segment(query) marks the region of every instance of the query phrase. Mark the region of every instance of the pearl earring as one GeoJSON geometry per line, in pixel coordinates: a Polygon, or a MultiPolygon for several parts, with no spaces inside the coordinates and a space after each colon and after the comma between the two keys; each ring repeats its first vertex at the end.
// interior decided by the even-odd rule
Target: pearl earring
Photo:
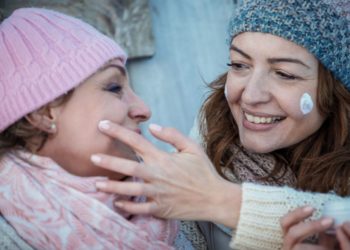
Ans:
{"type": "Polygon", "coordinates": [[[55,123],[51,123],[50,128],[50,130],[55,132],[57,128],[57,127],[55,123]]]}

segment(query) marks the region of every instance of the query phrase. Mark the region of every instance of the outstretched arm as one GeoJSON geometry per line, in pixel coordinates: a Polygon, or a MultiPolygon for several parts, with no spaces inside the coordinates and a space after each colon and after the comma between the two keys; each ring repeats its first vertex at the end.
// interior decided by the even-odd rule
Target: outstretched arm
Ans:
{"type": "Polygon", "coordinates": [[[333,194],[323,194],[304,192],[286,187],[274,187],[245,183],[241,186],[227,181],[219,176],[201,147],[174,129],[151,126],[150,131],[157,138],[173,145],[179,152],[171,153],[164,152],[156,148],[142,136],[115,124],[109,123],[109,129],[100,128],[106,134],[123,142],[131,147],[142,158],[144,162],[137,162],[115,157],[99,154],[92,158],[96,165],[106,168],[131,176],[135,176],[143,179],[145,183],[109,181],[98,187],[103,191],[134,196],[145,195],[149,200],[144,203],[121,202],[116,205],[133,214],[150,213],[158,217],[191,220],[205,220],[225,225],[237,229],[231,246],[240,249],[281,249],[283,242],[283,234],[279,221],[286,214],[296,208],[307,204],[315,208],[313,219],[319,218],[325,202],[342,198],[333,194]]]}

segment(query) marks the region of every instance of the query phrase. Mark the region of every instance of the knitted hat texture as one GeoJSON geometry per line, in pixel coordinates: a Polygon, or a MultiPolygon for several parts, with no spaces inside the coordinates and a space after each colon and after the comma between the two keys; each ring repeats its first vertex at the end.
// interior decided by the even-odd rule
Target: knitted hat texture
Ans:
{"type": "Polygon", "coordinates": [[[78,19],[51,10],[36,8],[22,8],[15,11],[0,24],[0,131],[2,131],[22,117],[50,102],[80,84],[111,59],[120,58],[125,64],[126,54],[113,40],[102,34],[92,27],[78,19]]]}
{"type": "Polygon", "coordinates": [[[305,48],[317,58],[339,80],[350,90],[350,0],[247,0],[234,14],[230,21],[229,28],[229,39],[231,43],[233,37],[243,32],[256,32],[269,33],[291,41],[305,48]]]}

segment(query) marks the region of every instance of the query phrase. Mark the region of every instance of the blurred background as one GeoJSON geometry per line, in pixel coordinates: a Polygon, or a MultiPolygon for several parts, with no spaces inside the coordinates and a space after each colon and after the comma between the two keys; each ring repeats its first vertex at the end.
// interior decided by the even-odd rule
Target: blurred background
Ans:
{"type": "Polygon", "coordinates": [[[170,146],[160,142],[151,136],[147,129],[148,123],[155,123],[176,128],[185,134],[188,134],[208,91],[207,84],[214,80],[218,75],[226,71],[229,57],[227,39],[227,28],[229,19],[235,9],[239,5],[241,0],[97,0],[0,0],[0,14],[3,18],[10,14],[14,8],[29,6],[37,6],[51,8],[83,19],[94,26],[102,32],[112,37],[127,50],[129,57],[127,66],[130,74],[131,83],[136,93],[142,97],[152,110],[152,118],[141,127],[146,137],[159,147],[166,150],[171,150],[170,146]]]}

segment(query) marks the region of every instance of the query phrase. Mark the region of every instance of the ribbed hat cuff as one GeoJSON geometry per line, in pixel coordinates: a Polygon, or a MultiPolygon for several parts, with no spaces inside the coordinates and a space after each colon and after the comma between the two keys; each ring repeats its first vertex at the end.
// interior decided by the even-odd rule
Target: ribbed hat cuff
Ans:
{"type": "MultiPolygon", "coordinates": [[[[60,61],[54,70],[46,69],[46,71],[37,78],[32,80],[33,84],[26,84],[15,93],[8,93],[15,96],[5,98],[3,102],[0,101],[2,108],[0,110],[0,132],[27,114],[47,104],[77,86],[89,77],[107,62],[113,58],[120,58],[125,64],[126,56],[120,47],[113,41],[105,36],[104,40],[100,37],[94,41],[91,41],[82,45],[78,50],[67,53],[71,58],[60,61]],[[69,84],[62,84],[62,81],[66,83],[69,82],[69,84]],[[30,111],[27,107],[31,107],[30,111]],[[19,102],[16,100],[23,100],[19,102]]],[[[8,78],[3,80],[10,83],[12,79],[8,78]]],[[[0,94],[5,92],[0,90],[0,94]]],[[[4,97],[0,96],[1,101],[4,97]]]]}

